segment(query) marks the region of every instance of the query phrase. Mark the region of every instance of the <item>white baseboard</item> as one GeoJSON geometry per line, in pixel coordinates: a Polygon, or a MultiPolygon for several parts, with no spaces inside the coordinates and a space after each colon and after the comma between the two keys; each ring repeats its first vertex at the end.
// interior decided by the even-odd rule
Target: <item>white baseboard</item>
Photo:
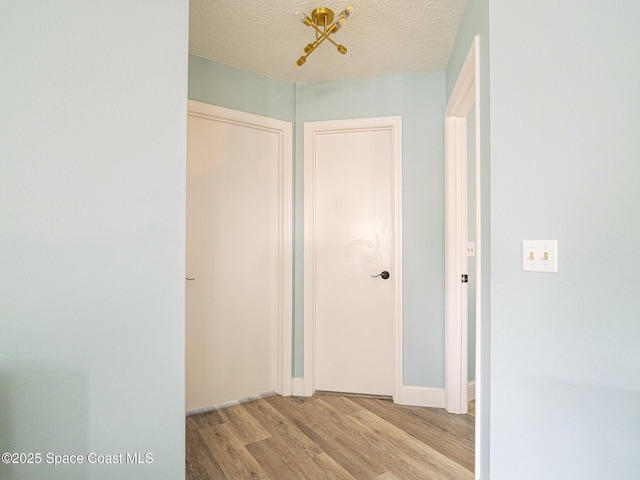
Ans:
{"type": "Polygon", "coordinates": [[[186,416],[209,412],[210,411],[222,409],[231,406],[252,401],[278,394],[275,390],[260,394],[251,396],[236,400],[229,401],[205,407],[190,410],[186,412],[186,416]]]}
{"type": "MultiPolygon", "coordinates": [[[[445,393],[444,388],[437,388],[417,386],[403,386],[401,392],[400,398],[394,398],[394,402],[402,405],[417,406],[436,408],[444,408],[445,404],[445,393]]],[[[292,396],[305,396],[304,382],[304,378],[298,377],[292,378],[292,396]]],[[[475,382],[469,382],[469,395],[473,394],[475,399],[475,382]]],[[[473,398],[470,396],[470,400],[473,398]]]]}
{"type": "Polygon", "coordinates": [[[475,380],[468,382],[468,401],[470,401],[475,400],[476,394],[476,384],[475,380]]]}
{"type": "Polygon", "coordinates": [[[304,378],[300,377],[294,377],[292,380],[292,395],[295,396],[305,396],[304,393],[304,378]]]}
{"type": "Polygon", "coordinates": [[[416,386],[402,386],[401,398],[393,400],[397,403],[403,405],[418,406],[436,408],[444,408],[445,402],[445,395],[444,388],[436,388],[416,386]]]}

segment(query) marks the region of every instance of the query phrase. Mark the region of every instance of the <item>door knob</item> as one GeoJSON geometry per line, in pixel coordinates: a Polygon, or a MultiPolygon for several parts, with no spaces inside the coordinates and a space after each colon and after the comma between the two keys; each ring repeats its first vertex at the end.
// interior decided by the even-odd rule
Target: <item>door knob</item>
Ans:
{"type": "Polygon", "coordinates": [[[383,277],[381,278],[387,280],[390,276],[390,275],[388,271],[384,271],[377,275],[372,275],[372,277],[383,277]]]}

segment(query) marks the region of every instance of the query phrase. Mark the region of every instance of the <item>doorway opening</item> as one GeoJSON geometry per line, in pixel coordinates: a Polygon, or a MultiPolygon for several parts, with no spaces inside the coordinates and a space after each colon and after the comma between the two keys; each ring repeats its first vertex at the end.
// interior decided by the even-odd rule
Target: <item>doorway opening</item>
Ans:
{"type": "Polygon", "coordinates": [[[475,396],[476,405],[475,456],[476,479],[483,469],[482,464],[483,438],[481,432],[483,411],[482,378],[482,347],[483,343],[481,323],[482,280],[481,209],[481,166],[479,80],[479,39],[476,35],[459,74],[445,112],[445,324],[445,409],[451,413],[467,414],[470,390],[475,396]],[[469,387],[469,274],[475,274],[473,297],[475,301],[472,322],[475,329],[475,380],[473,391],[469,387]],[[474,185],[467,185],[471,178],[474,185]],[[470,231],[474,237],[470,243],[470,231]],[[474,132],[468,131],[472,124],[474,132]],[[470,216],[474,221],[469,224],[470,216]],[[469,191],[473,196],[469,200],[469,191]],[[473,210],[470,215],[470,205],[473,210]]]}

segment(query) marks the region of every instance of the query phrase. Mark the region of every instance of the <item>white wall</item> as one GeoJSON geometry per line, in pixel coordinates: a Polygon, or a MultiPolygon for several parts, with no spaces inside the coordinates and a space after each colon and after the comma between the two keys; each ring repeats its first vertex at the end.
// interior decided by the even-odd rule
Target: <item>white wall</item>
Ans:
{"type": "Polygon", "coordinates": [[[184,224],[188,2],[118,1],[2,2],[0,21],[0,332],[0,452],[41,452],[41,465],[0,465],[1,479],[176,479],[184,476],[184,224]],[[152,453],[154,463],[143,465],[91,465],[86,463],[89,454],[152,453]],[[83,455],[85,464],[54,467],[46,463],[45,453],[83,455]]]}
{"type": "Polygon", "coordinates": [[[640,96],[638,92],[640,73],[640,3],[629,0],[610,3],[578,0],[526,2],[492,0],[491,9],[492,376],[491,476],[492,480],[640,478],[640,362],[637,352],[640,341],[640,227],[638,209],[640,202],[640,96]],[[558,274],[524,273],[521,266],[521,241],[525,239],[558,239],[559,270],[558,274]]]}

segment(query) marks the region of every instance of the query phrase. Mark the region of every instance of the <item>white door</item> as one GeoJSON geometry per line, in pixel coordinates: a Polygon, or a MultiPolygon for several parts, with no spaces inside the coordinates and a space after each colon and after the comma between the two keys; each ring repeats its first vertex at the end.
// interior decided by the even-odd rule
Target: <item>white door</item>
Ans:
{"type": "Polygon", "coordinates": [[[305,124],[305,153],[307,244],[305,252],[307,259],[305,309],[314,327],[315,375],[315,390],[387,395],[394,395],[399,364],[398,359],[400,269],[399,215],[400,209],[400,118],[368,119],[331,122],[311,122],[305,124]]]}
{"type": "Polygon", "coordinates": [[[291,209],[284,194],[291,184],[290,167],[290,124],[189,101],[187,169],[187,272],[186,299],[186,404],[189,411],[278,390],[279,368],[286,368],[290,373],[290,358],[281,357],[280,348],[290,348],[291,340],[286,338],[286,323],[291,323],[290,308],[290,257],[288,228],[291,209]]]}

